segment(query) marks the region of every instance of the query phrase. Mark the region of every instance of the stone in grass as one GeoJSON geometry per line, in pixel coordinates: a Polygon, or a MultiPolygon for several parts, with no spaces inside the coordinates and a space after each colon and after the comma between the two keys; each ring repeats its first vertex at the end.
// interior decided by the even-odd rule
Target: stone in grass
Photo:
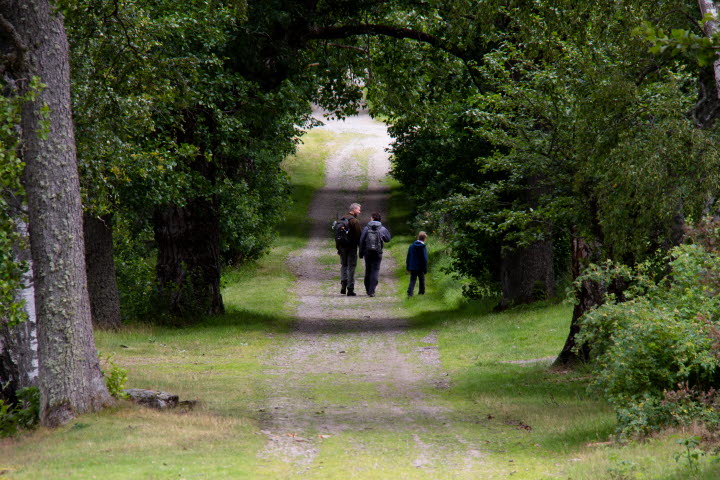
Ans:
{"type": "Polygon", "coordinates": [[[161,410],[173,408],[180,406],[188,408],[192,408],[196,402],[194,401],[179,401],[179,396],[170,393],[153,390],[139,389],[127,389],[123,390],[128,396],[130,400],[144,406],[161,410]]]}

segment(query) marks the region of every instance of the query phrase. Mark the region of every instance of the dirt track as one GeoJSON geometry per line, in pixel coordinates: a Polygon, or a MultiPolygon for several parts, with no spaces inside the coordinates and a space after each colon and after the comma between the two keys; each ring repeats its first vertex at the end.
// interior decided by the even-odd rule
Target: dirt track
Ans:
{"type": "Polygon", "coordinates": [[[394,275],[395,263],[387,253],[382,264],[380,281],[375,298],[366,297],[362,283],[364,269],[359,261],[356,277],[357,298],[339,295],[339,261],[330,238],[329,224],[337,215],[345,212],[349,204],[356,201],[363,205],[362,225],[368,222],[371,211],[387,212],[389,191],[383,182],[389,169],[387,147],[390,141],[384,125],[362,113],[343,122],[327,122],[323,128],[339,134],[352,134],[351,139],[329,156],[326,167],[325,187],[316,193],[309,212],[314,224],[308,246],[290,256],[290,265],[298,280],[294,291],[298,299],[295,329],[290,339],[267,360],[269,401],[265,409],[263,431],[268,440],[260,458],[282,460],[291,464],[297,473],[308,473],[313,469],[326,439],[341,435],[350,443],[368,429],[381,436],[404,432],[410,440],[404,448],[403,458],[377,459],[382,463],[410,466],[427,471],[431,478],[442,469],[476,471],[481,456],[479,447],[451,430],[454,421],[465,422],[437,400],[436,391],[448,385],[438,358],[436,333],[411,341],[407,338],[408,320],[404,317],[394,275]],[[432,444],[442,438],[442,445],[432,444]]]}

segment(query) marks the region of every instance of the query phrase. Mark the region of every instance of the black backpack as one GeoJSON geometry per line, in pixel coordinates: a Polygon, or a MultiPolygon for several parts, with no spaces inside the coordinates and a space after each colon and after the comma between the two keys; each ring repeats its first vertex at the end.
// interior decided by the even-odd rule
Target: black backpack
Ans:
{"type": "Polygon", "coordinates": [[[332,229],[334,233],[335,242],[337,248],[342,248],[347,247],[351,245],[351,233],[350,228],[349,219],[345,218],[341,218],[333,222],[332,229]]]}
{"type": "Polygon", "coordinates": [[[367,230],[365,238],[365,251],[369,252],[373,252],[382,253],[383,247],[383,242],[380,235],[380,231],[378,226],[373,226],[367,230]]]}

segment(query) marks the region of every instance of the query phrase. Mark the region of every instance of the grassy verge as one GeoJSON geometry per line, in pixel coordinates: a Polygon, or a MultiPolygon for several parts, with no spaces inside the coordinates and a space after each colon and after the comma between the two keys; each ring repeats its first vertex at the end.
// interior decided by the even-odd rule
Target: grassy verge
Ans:
{"type": "Polygon", "coordinates": [[[133,325],[116,332],[96,332],[96,342],[99,350],[128,371],[128,387],[158,389],[179,394],[182,399],[198,399],[199,405],[192,411],[155,412],[121,400],[116,407],[97,414],[86,415],[66,426],[53,430],[41,429],[0,443],[0,477],[17,479],[32,478],[103,478],[108,479],[145,478],[257,478],[257,453],[265,444],[265,436],[259,435],[258,412],[266,395],[262,360],[279,336],[287,332],[290,322],[291,289],[295,279],[284,263],[289,252],[302,247],[307,238],[309,225],[306,214],[314,191],[323,185],[325,160],[333,140],[326,131],[314,130],[305,136],[297,154],[282,163],[291,178],[294,204],[270,253],[254,264],[226,272],[223,279],[227,315],[204,319],[191,327],[179,328],[133,325]]]}

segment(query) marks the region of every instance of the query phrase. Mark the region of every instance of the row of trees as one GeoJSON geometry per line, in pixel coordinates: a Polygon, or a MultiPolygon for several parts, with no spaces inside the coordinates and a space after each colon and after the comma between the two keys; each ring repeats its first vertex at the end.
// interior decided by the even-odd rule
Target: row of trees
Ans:
{"type": "MultiPolygon", "coordinates": [[[[63,0],[0,1],[0,34],[6,106],[3,170],[13,173],[3,181],[3,242],[11,247],[0,261],[4,319],[17,319],[23,302],[29,318],[35,303],[43,422],[60,424],[78,412],[100,407],[110,401],[100,379],[90,326],[117,328],[122,315],[144,314],[151,305],[166,318],[223,313],[219,276],[224,265],[258,257],[268,244],[288,196],[279,163],[293,148],[301,127],[310,123],[310,100],[342,115],[355,110],[365,89],[374,111],[392,119],[394,174],[420,203],[421,220],[447,237],[455,271],[471,280],[466,291],[473,296],[500,284],[503,306],[555,294],[557,278],[568,269],[577,278],[587,262],[610,258],[635,263],[679,241],[685,220],[712,207],[718,186],[715,120],[718,104],[712,71],[683,56],[659,56],[647,51],[646,38],[630,33],[645,20],[656,26],[696,28],[697,4],[681,1],[644,2],[628,0],[599,5],[531,0],[481,2],[412,0],[225,2],[63,0]],[[28,225],[33,284],[23,277],[25,221],[28,225]],[[22,185],[17,180],[25,162],[22,185]]],[[[35,379],[32,373],[34,335],[31,322],[2,331],[0,378],[10,391],[35,379]]],[[[579,317],[601,301],[607,287],[588,280],[581,285],[568,343],[559,361],[571,362],[579,317]]]]}
{"type": "MultiPolygon", "coordinates": [[[[704,37],[697,2],[668,1],[651,3],[626,0],[602,5],[573,2],[484,2],[453,18],[452,28],[461,28],[464,55],[443,55],[412,43],[391,50],[380,44],[382,55],[392,55],[395,77],[377,77],[371,87],[378,110],[393,119],[394,173],[421,204],[426,226],[446,234],[455,271],[472,280],[466,290],[471,296],[501,290],[501,307],[554,295],[556,281],[569,271],[574,281],[589,263],[611,259],[633,265],[672,247],[682,240],[686,218],[697,219],[713,209],[718,185],[717,129],[713,128],[719,104],[711,65],[700,67],[692,47],[676,49],[678,55],[660,54],[637,29],[645,23],[666,29],[682,27],[698,37],[704,37]],[[427,68],[429,58],[437,66],[427,68]]],[[[570,337],[557,362],[571,363],[588,352],[574,343],[582,315],[601,302],[608,290],[621,293],[625,285],[585,281],[579,286],[570,337]]],[[[451,26],[432,23],[447,32],[451,26]]]]}

